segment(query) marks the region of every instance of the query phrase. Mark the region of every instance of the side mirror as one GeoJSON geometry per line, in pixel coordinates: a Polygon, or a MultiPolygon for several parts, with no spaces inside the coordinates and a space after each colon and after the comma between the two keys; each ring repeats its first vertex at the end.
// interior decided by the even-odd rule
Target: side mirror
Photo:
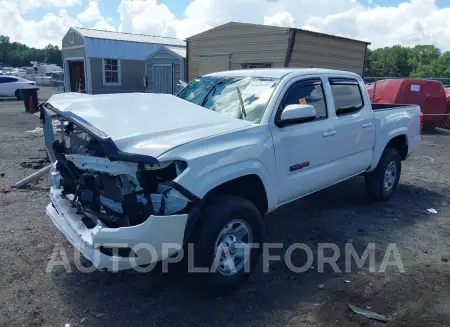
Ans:
{"type": "Polygon", "coordinates": [[[276,122],[276,126],[282,127],[287,125],[305,122],[314,121],[316,118],[317,114],[314,106],[306,104],[293,104],[285,107],[280,117],[276,122]]]}

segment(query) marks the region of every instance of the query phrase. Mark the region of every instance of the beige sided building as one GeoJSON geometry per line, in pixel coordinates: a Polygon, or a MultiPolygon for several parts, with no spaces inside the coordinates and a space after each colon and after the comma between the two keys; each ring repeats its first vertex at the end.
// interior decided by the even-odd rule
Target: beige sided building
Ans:
{"type": "Polygon", "coordinates": [[[363,70],[366,48],[371,43],[298,29],[243,23],[230,22],[193,36],[187,39],[187,61],[186,70],[189,81],[207,73],[228,70],[251,68],[312,67],[344,70],[362,74],[363,70]]]}

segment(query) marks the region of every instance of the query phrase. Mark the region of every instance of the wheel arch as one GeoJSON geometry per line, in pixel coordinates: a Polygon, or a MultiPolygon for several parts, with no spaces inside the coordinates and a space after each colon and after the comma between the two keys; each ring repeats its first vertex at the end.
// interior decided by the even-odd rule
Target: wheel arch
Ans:
{"type": "Polygon", "coordinates": [[[407,158],[408,152],[408,139],[406,134],[402,134],[392,138],[387,144],[385,148],[392,148],[398,151],[403,161],[407,158]]]}
{"type": "Polygon", "coordinates": [[[201,211],[207,204],[213,201],[222,195],[232,195],[244,198],[253,203],[263,217],[268,212],[269,208],[269,200],[264,183],[258,174],[246,174],[227,181],[209,190],[199,203],[194,206],[191,210],[186,225],[184,239],[187,243],[193,233],[193,232],[198,226],[200,222],[201,211]]]}
{"type": "Polygon", "coordinates": [[[375,144],[372,163],[368,171],[369,172],[376,168],[384,152],[388,148],[395,148],[400,154],[403,161],[407,158],[409,150],[409,145],[407,131],[403,129],[399,129],[391,132],[388,136],[384,142],[380,142],[377,144],[375,144]]]}

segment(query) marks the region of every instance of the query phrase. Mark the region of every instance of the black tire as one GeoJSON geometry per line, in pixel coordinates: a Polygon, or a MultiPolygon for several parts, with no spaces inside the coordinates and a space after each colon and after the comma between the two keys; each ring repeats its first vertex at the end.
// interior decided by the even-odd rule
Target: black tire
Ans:
{"type": "Polygon", "coordinates": [[[22,94],[23,93],[19,90],[16,90],[15,92],[15,96],[18,100],[22,100],[23,99],[22,94]]]}
{"type": "Polygon", "coordinates": [[[188,255],[193,255],[194,267],[208,267],[211,271],[214,261],[214,255],[217,240],[221,232],[230,222],[237,221],[243,221],[249,229],[252,236],[252,243],[260,245],[256,248],[251,248],[249,257],[246,265],[247,269],[242,268],[231,275],[224,275],[218,268],[213,271],[199,273],[195,271],[193,274],[200,286],[204,286],[208,292],[219,293],[227,293],[239,287],[247,280],[257,263],[262,249],[262,244],[264,237],[264,223],[260,213],[253,203],[241,197],[230,195],[224,195],[216,198],[209,204],[204,209],[201,215],[201,219],[195,231],[192,239],[194,252],[188,255]]]}
{"type": "Polygon", "coordinates": [[[379,201],[385,201],[389,199],[395,192],[398,186],[399,181],[401,173],[401,157],[399,153],[396,149],[390,148],[386,148],[384,152],[381,157],[377,166],[373,171],[366,174],[365,178],[366,186],[366,190],[369,196],[373,199],[379,201]],[[385,186],[385,176],[388,168],[391,164],[395,165],[396,169],[395,180],[391,183],[385,186]]]}

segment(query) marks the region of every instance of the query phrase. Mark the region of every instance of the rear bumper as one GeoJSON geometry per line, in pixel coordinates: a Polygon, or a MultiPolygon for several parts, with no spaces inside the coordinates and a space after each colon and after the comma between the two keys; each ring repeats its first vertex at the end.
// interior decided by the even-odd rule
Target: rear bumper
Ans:
{"type": "Polygon", "coordinates": [[[151,264],[158,261],[164,260],[177,253],[177,249],[182,247],[188,214],[165,216],[151,216],[142,224],[130,227],[112,228],[105,227],[100,221],[94,228],[88,228],[82,221],[83,216],[77,213],[76,209],[72,207],[70,201],[61,196],[61,190],[52,187],[50,191],[51,202],[47,207],[46,212],[58,229],[66,236],[67,240],[97,268],[101,270],[115,271],[133,268],[139,266],[151,264]],[[101,251],[99,247],[132,249],[137,255],[132,257],[110,256],[101,251]]]}

